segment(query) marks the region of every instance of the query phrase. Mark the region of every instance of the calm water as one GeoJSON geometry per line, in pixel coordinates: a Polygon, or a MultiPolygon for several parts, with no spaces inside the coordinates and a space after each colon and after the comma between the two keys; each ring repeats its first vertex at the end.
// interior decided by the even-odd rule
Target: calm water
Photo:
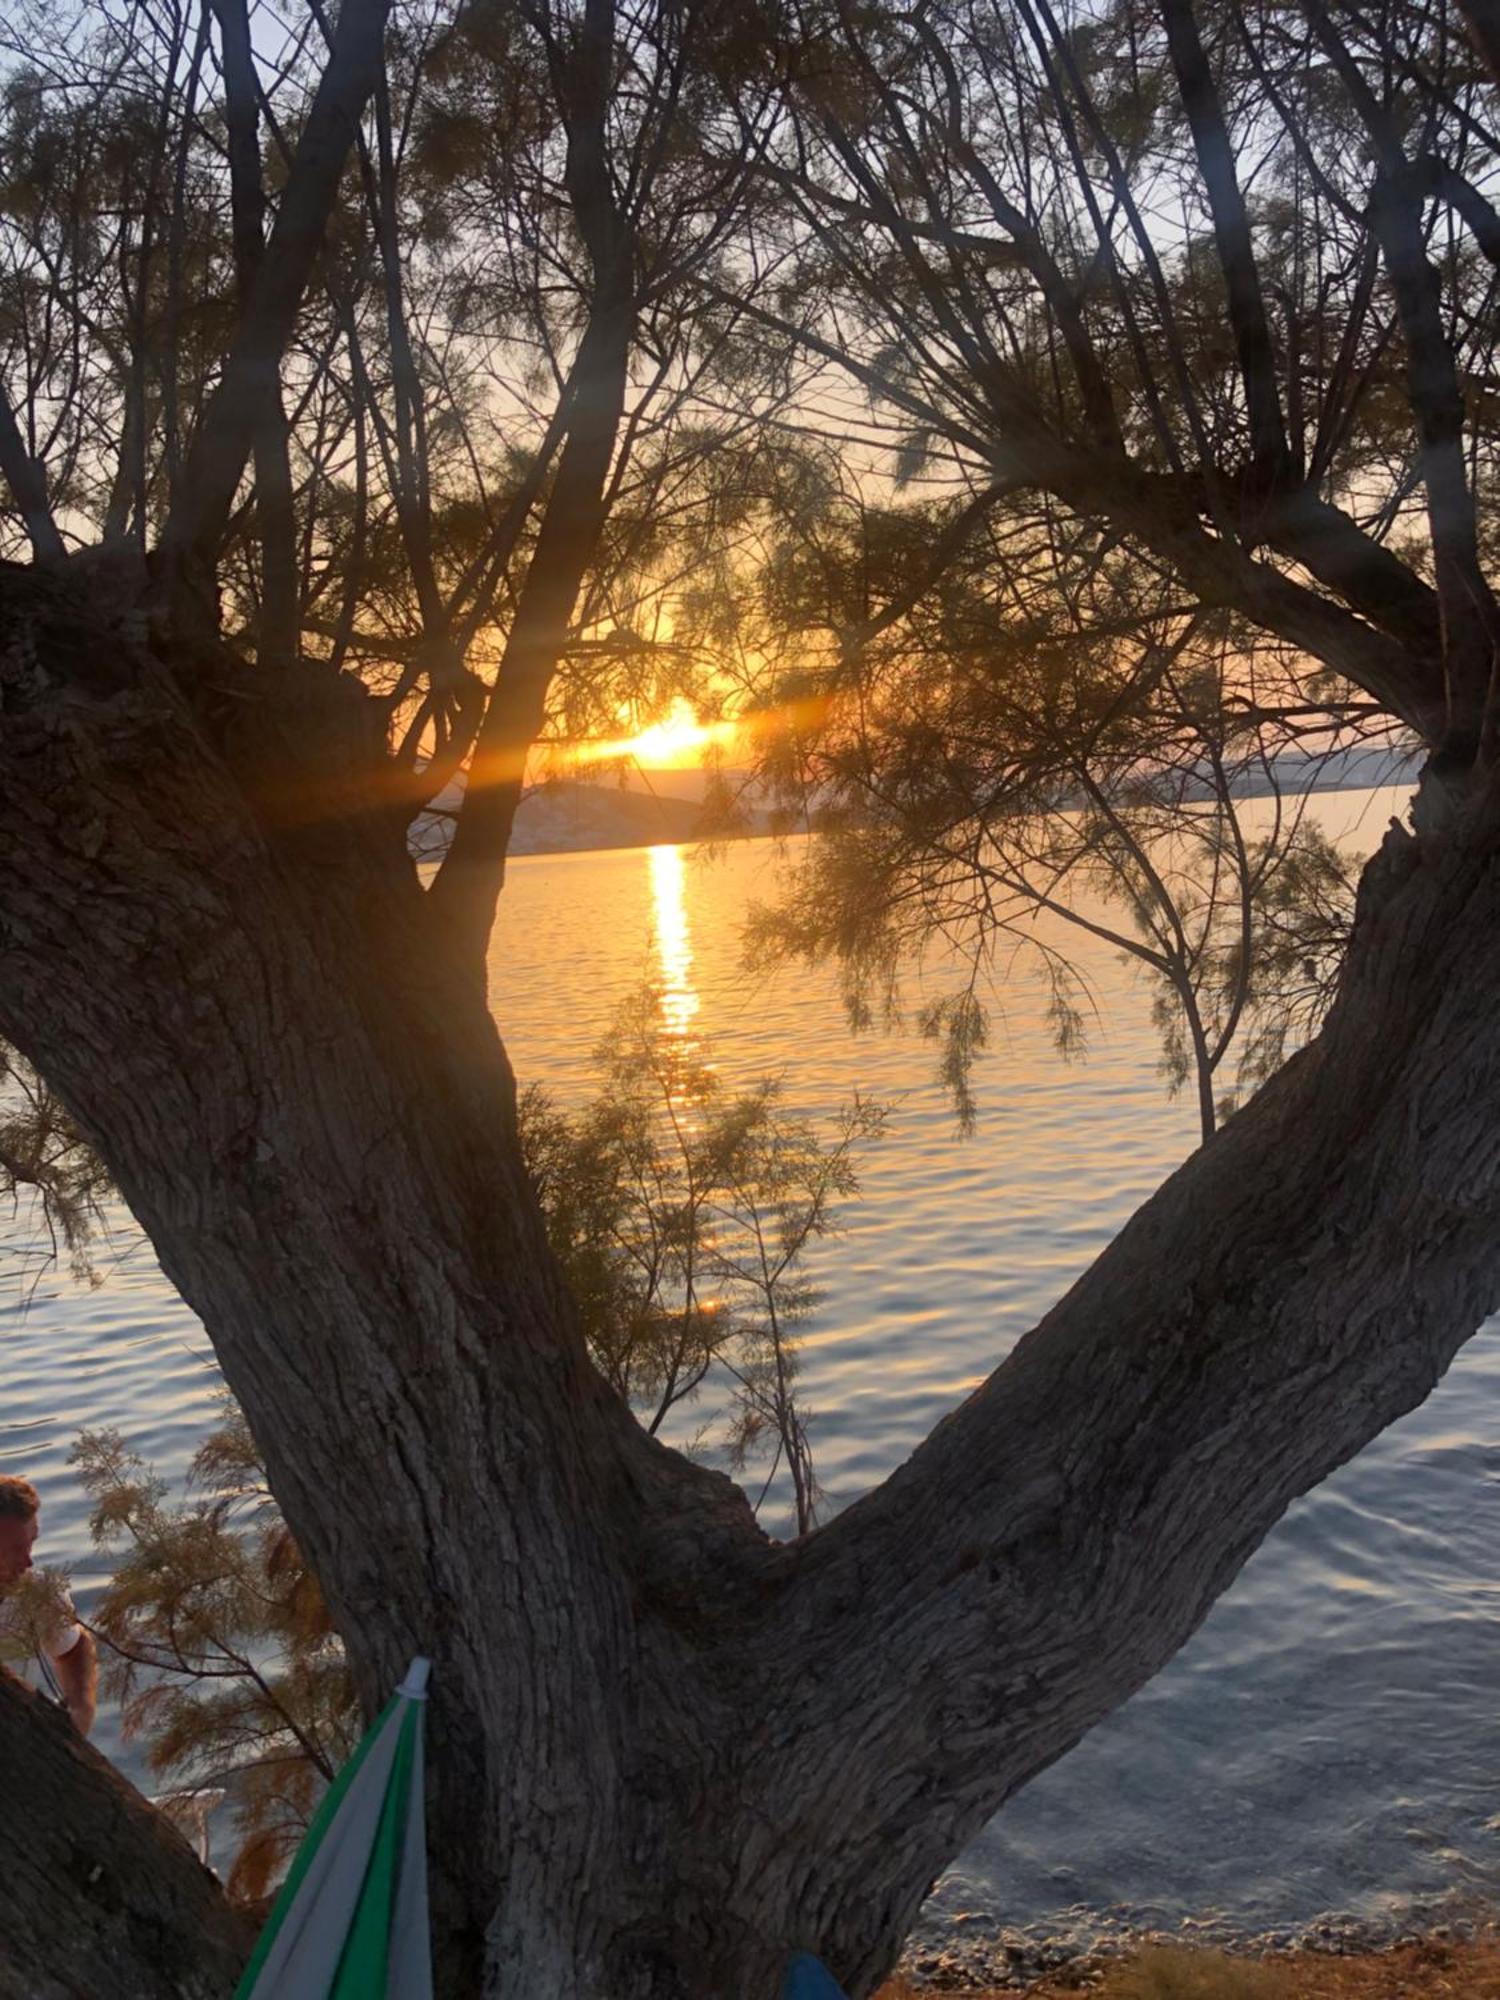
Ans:
{"type": "MultiPolygon", "coordinates": [[[[1327,1913],[1377,1924],[1457,1912],[1500,1893],[1500,1574],[1495,1534],[1500,1457],[1500,1337],[1475,1338],[1431,1401],[1295,1508],[1170,1669],[1010,1806],[943,1881],[923,1926],[937,1936],[1000,1925],[1079,1941],[1120,1925],[1207,1922],[1238,1934],[1303,1927],[1327,1913]]],[[[590,1088],[590,1052],[618,1000],[649,974],[662,986],[670,1019],[708,1038],[728,1080],[778,1073],[796,1109],[830,1110],[857,1088],[894,1105],[889,1137],[872,1154],[844,1236],[817,1247],[814,1272],[827,1298],[807,1337],[803,1379],[820,1475],[835,1506],[885,1475],[1043,1312],[1195,1140],[1191,1107],[1163,1095],[1145,991],[1106,949],[1080,953],[1101,1008],[1086,1061],[1066,1067],[1050,1050],[1039,985],[1024,961],[1009,968],[982,1071],[980,1130],[964,1142],[932,1074],[934,1052],[911,1031],[855,1039],[846,1031],[831,978],[796,972],[753,986],[741,972],[734,923],[750,897],[773,889],[777,850],[752,842],[702,866],[674,848],[534,859],[515,863],[495,947],[494,1000],[520,1074],[574,1099],[590,1088]]],[[[0,1309],[0,1469],[23,1470],[43,1489],[47,1554],[70,1563],[84,1610],[100,1574],[65,1458],[78,1427],[112,1423],[167,1474],[179,1474],[211,1420],[215,1378],[203,1335],[127,1225],[116,1231],[97,1290],[33,1269],[24,1219],[11,1232],[0,1309]]],[[[1340,794],[1316,802],[1327,828],[1367,848],[1384,827],[1394,794],[1340,794]]],[[[106,1718],[100,1738],[133,1771],[106,1718]]],[[[941,966],[910,997],[942,989],[941,966]]]]}

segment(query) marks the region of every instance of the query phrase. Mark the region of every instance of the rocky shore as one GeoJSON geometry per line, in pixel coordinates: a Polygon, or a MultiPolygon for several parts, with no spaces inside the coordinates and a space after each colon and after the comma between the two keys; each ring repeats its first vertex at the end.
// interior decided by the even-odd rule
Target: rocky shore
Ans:
{"type": "Polygon", "coordinates": [[[1104,2000],[1198,2000],[1238,2000],[1240,1991],[1273,2000],[1500,2000],[1500,1927],[1493,1919],[1445,1923],[1420,1935],[1377,1935],[1354,1926],[1320,1925],[1299,1936],[1257,1939],[1229,1954],[1228,1967],[1260,1967],[1263,1976],[1253,1983],[1227,1980],[1225,1956],[1212,1944],[1181,1936],[1121,1938],[1105,1949],[1090,1951],[1001,1935],[917,1948],[908,1953],[897,1978],[883,1989],[879,2000],[916,2000],[931,1993],[965,1994],[972,2000],[1000,2000],[1019,1993],[1037,2000],[1075,2000],[1080,1993],[1096,1993],[1104,2000]]]}

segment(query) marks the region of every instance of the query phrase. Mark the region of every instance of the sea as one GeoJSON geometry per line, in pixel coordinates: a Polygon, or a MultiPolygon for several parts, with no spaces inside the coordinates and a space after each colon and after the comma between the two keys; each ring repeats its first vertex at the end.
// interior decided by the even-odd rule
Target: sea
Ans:
{"type": "MultiPolygon", "coordinates": [[[[1500,1323],[1479,1328],[1430,1400],[1291,1508],[1190,1642],[1154,1681],[1011,1802],[945,1874],[925,1907],[916,1942],[936,1954],[1008,1941],[1015,1953],[1074,1952],[1141,1930],[1229,1942],[1381,1936],[1470,1919],[1500,1898],[1500,1323]]],[[[519,1075],[576,1107],[597,1089],[596,1049],[622,1004],[649,982],[669,1032],[689,1036],[731,1089],[776,1077],[789,1111],[827,1121],[858,1092],[888,1107],[887,1132],[860,1160],[861,1189],[808,1259],[820,1302],[802,1331],[800,1387],[828,1513],[882,1480],[1046,1311],[1199,1138],[1193,1102],[1168,1090],[1146,979],[1116,948],[1077,933],[1043,933],[1072,959],[1084,998],[1085,1048],[1066,1061],[1056,1049],[1038,952],[1018,943],[990,967],[990,1036],[974,1073],[978,1117],[965,1134],[920,1023],[924,1003],[953,990],[963,971],[939,949],[905,972],[895,1016],[851,1030],[833,967],[747,971],[742,932],[748,908],[774,899],[802,844],[754,839],[707,852],[671,846],[527,857],[512,863],[492,955],[492,1003],[519,1075]]],[[[0,1218],[0,1470],[23,1472],[42,1490],[45,1559],[67,1566],[84,1616],[109,1567],[92,1543],[69,1452],[80,1429],[111,1426],[173,1483],[214,1421],[219,1382],[204,1331],[164,1278],[128,1213],[112,1210],[88,1283],[51,1258],[35,1213],[0,1218]]],[[[1308,809],[1354,855],[1373,848],[1405,794],[1391,788],[1317,794],[1308,809]]],[[[97,1739],[135,1781],[147,1782],[139,1750],[106,1712],[97,1739]]],[[[770,1533],[786,1534],[784,1487],[774,1482],[762,1514],[770,1533]]],[[[714,1421],[713,1399],[683,1417],[682,1436],[714,1421]]]]}

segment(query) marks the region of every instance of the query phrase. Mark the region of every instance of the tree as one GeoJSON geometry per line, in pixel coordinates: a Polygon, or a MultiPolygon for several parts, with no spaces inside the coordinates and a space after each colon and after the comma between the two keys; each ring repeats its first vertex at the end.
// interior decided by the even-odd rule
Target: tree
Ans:
{"type": "MultiPolygon", "coordinates": [[[[563,249],[586,286],[550,431],[511,493],[517,514],[482,509],[484,561],[507,576],[504,644],[474,666],[428,644],[391,688],[352,672],[357,622],[291,659],[261,628],[283,411],[296,430],[297,329],[346,321],[348,235],[384,270],[391,385],[356,386],[350,428],[390,452],[403,610],[428,587],[399,439],[416,433],[383,192],[383,0],[344,0],[326,59],[311,34],[290,70],[269,233],[218,296],[239,292],[174,467],[154,446],[127,521],[150,561],[65,553],[84,520],[55,492],[37,394],[13,342],[0,462],[35,559],[0,569],[0,1024],[95,1147],[212,1338],[291,1528],[322,1583],[367,1711],[419,1650],[435,1658],[429,1805],[441,1990],[639,2000],[771,1993],[789,1948],[815,1948],[857,1997],[873,1990],[936,1872],[999,1804],[1151,1675],[1181,1644],[1290,1500],[1424,1396],[1496,1295],[1500,1173],[1489,1112],[1500,976],[1489,562],[1492,85],[1450,17],[1422,8],[1248,16],[1183,0],[1061,20],[1045,1],[744,21],[706,8],[520,7],[491,14],[463,60],[516,94],[508,127],[569,211],[535,259],[541,296],[563,249]],[[692,334],[773,403],[797,357],[812,354],[939,439],[961,471],[949,512],[1061,508],[1287,652],[1311,705],[1355,689],[1428,751],[1412,829],[1394,827],[1364,875],[1337,993],[1321,1029],[1160,1191],[1046,1319],[889,1482],[812,1535],[771,1544],[735,1485],[652,1441],[591,1363],[522,1163],[513,1080],[483,995],[484,952],[519,768],[604,535],[641,300],[680,282],[701,304],[692,334]],[[465,759],[470,785],[435,880],[409,858],[410,816],[465,759]]],[[[354,608],[381,597],[356,453],[345,544],[311,537],[354,608]]],[[[59,1820],[95,1797],[85,1761],[50,1782],[59,1820]]],[[[29,1758],[40,1724],[7,1696],[0,1743],[29,1758]]],[[[32,1944],[2,1883],[0,1922],[32,1944]]]]}
{"type": "MultiPolygon", "coordinates": [[[[775,1078],[726,1100],[703,1048],[683,1044],[663,1027],[652,988],[630,1000],[599,1052],[603,1094],[571,1116],[533,1085],[520,1102],[524,1158],[596,1366],[653,1433],[716,1377],[697,1439],[727,1449],[737,1469],[769,1454],[757,1513],[784,1467],[798,1533],[812,1527],[818,1493],[806,1415],[795,1399],[797,1328],[817,1300],[798,1268],[809,1241],[838,1227],[837,1203],[857,1192],[855,1147],[880,1133],[882,1113],[858,1099],[840,1114],[830,1139],[782,1110],[775,1078]]],[[[259,1906],[304,1836],[320,1794],[352,1751],[359,1732],[354,1689],[320,1589],[271,1498],[261,1457],[242,1415],[225,1396],[219,1424],[196,1452],[183,1500],[114,1430],[81,1433],[71,1459],[92,1501],[90,1533],[113,1569],[89,1628],[104,1645],[102,1685],[154,1776],[172,1786],[161,1803],[192,1837],[201,1837],[206,1814],[223,1805],[228,1825],[219,1847],[229,1899],[259,1906]]],[[[0,1605],[0,1654],[47,1667],[50,1646],[75,1616],[62,1573],[43,1569],[23,1578],[0,1605]]]]}

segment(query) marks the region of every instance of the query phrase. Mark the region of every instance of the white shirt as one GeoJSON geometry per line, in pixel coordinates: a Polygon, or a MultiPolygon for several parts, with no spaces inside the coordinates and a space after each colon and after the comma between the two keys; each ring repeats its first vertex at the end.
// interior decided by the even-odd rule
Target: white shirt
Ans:
{"type": "Polygon", "coordinates": [[[54,1645],[49,1648],[49,1656],[55,1660],[61,1659],[71,1652],[84,1638],[84,1628],[75,1622],[65,1628],[54,1645]]]}

